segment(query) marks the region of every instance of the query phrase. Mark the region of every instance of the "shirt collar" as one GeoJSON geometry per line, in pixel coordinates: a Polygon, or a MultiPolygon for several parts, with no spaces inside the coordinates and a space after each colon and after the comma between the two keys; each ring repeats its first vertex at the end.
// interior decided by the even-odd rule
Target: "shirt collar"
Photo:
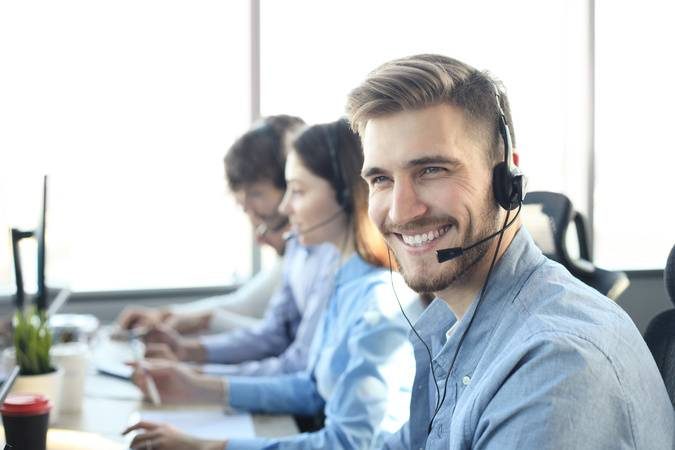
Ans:
{"type": "MultiPolygon", "coordinates": [[[[546,260],[525,228],[521,226],[507,249],[495,266],[489,280],[480,308],[462,345],[463,348],[482,348],[488,343],[481,340],[488,338],[492,330],[497,326],[504,307],[512,302],[523,283],[535,268],[546,260]]],[[[437,298],[420,317],[415,326],[421,337],[432,347],[432,354],[437,354],[443,346],[456,346],[476,312],[477,302],[476,298],[455,328],[451,337],[446,341],[446,331],[455,324],[456,319],[451,310],[443,300],[437,298]]],[[[452,352],[441,352],[438,362],[443,366],[447,359],[452,356],[452,352]]],[[[476,360],[474,366],[482,353],[478,351],[471,353],[476,360]]],[[[410,338],[415,345],[420,345],[418,339],[410,338]]]]}

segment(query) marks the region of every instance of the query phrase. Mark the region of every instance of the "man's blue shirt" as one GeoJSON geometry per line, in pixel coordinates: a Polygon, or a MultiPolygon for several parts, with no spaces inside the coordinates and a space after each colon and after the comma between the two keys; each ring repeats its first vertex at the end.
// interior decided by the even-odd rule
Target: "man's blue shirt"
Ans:
{"type": "Polygon", "coordinates": [[[447,338],[446,333],[457,321],[444,300],[436,299],[414,325],[420,335],[429,344],[441,395],[451,362],[463,334],[467,333],[450,374],[444,400],[428,434],[428,427],[436,402],[436,392],[430,370],[428,353],[418,338],[411,334],[417,366],[410,409],[409,423],[387,441],[385,448],[475,450],[611,449],[672,450],[675,430],[674,413],[663,382],[650,352],[630,318],[615,303],[574,278],[561,266],[543,256],[525,229],[521,228],[495,268],[478,312],[475,301],[447,338]],[[475,314],[475,319],[467,332],[467,324],[475,314]]]}

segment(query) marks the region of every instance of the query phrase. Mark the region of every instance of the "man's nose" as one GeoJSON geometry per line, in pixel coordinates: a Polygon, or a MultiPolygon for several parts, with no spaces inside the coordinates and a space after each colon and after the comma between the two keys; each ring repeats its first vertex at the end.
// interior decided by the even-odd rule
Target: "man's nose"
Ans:
{"type": "Polygon", "coordinates": [[[396,224],[404,224],[409,222],[426,214],[428,210],[428,206],[421,199],[415,189],[415,186],[409,181],[404,180],[394,183],[391,208],[389,210],[389,220],[396,224]]]}

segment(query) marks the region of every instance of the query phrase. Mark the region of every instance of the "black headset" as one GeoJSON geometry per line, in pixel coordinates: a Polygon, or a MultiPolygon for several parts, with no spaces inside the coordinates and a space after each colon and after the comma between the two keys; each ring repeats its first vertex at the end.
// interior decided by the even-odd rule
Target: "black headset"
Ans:
{"type": "Polygon", "coordinates": [[[351,192],[345,181],[342,169],[338,155],[338,140],[341,126],[348,126],[346,119],[341,119],[330,126],[326,126],[322,128],[327,145],[329,153],[335,186],[336,198],[339,205],[342,208],[348,213],[352,212],[351,192]]]}
{"type": "Polygon", "coordinates": [[[502,138],[504,145],[504,160],[493,167],[493,193],[496,201],[499,206],[508,211],[514,210],[520,206],[523,200],[523,175],[519,168],[513,164],[512,153],[512,144],[510,131],[502,105],[501,100],[501,94],[497,85],[493,83],[495,93],[498,116],[499,132],[502,138]]]}

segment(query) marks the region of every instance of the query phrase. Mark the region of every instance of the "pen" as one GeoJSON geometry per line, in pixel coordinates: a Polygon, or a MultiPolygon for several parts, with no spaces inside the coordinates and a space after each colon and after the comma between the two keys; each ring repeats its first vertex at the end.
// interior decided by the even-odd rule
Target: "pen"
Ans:
{"type": "Polygon", "coordinates": [[[147,370],[143,368],[146,375],[146,382],[149,396],[154,406],[161,406],[161,400],[160,395],[154,380],[151,375],[147,370]]]}
{"type": "Polygon", "coordinates": [[[150,399],[154,406],[161,406],[161,398],[155,382],[148,370],[144,367],[142,349],[142,344],[139,338],[135,336],[132,340],[131,343],[137,365],[140,370],[144,372],[148,394],[150,399]]]}

